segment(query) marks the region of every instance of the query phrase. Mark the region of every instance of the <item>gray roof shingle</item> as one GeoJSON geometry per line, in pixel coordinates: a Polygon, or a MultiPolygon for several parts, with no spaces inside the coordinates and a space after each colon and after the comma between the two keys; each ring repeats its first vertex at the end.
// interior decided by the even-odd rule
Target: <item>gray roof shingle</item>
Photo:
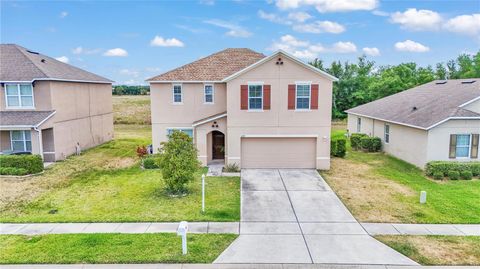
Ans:
{"type": "Polygon", "coordinates": [[[480,97],[480,77],[473,79],[464,79],[448,80],[445,84],[440,81],[433,81],[399,93],[350,109],[346,111],[347,113],[356,114],[411,126],[427,129],[442,121],[452,117],[480,117],[480,114],[460,107],[463,104],[480,97]],[[476,81],[472,83],[465,82],[476,81]]]}
{"type": "Polygon", "coordinates": [[[92,82],[107,83],[112,83],[113,81],[65,63],[59,61],[55,59],[39,53],[33,52],[15,44],[0,44],[0,81],[31,81],[40,79],[45,80],[51,79],[60,80],[68,80],[92,82]]]}
{"type": "Polygon", "coordinates": [[[50,117],[56,111],[0,111],[0,126],[12,126],[10,127],[19,126],[36,126],[46,119],[50,117]]]}

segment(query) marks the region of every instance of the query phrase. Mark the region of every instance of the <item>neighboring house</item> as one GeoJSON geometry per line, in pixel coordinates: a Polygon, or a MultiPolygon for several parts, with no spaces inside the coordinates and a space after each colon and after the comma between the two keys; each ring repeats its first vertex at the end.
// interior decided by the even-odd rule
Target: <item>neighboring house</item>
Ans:
{"type": "Polygon", "coordinates": [[[467,161],[478,160],[479,150],[480,116],[480,78],[474,79],[462,79],[442,81],[434,81],[366,104],[347,110],[348,116],[348,132],[353,133],[362,133],[382,138],[383,150],[388,153],[422,168],[427,162],[435,160],[448,160],[467,161]]]}
{"type": "Polygon", "coordinates": [[[248,49],[226,49],[163,74],[149,79],[151,90],[152,135],[154,151],[158,151],[161,142],[168,140],[167,136],[172,130],[177,129],[185,132],[191,136],[199,151],[198,158],[205,165],[214,160],[224,160],[228,164],[236,164],[243,168],[309,168],[328,169],[330,165],[330,140],[332,89],[332,83],[336,78],[299,60],[283,51],[279,51],[268,57],[248,49]]]}
{"type": "Polygon", "coordinates": [[[113,139],[112,88],[112,81],[102,77],[61,62],[49,57],[13,44],[1,44],[0,49],[0,149],[3,154],[15,152],[28,152],[41,155],[45,161],[53,161],[60,160],[76,152],[77,144],[83,150],[113,139]]]}

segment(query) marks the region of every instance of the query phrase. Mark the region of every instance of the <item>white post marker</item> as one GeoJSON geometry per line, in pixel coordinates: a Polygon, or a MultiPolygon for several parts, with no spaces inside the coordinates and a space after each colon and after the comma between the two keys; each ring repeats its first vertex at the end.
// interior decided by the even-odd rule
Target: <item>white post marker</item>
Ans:
{"type": "Polygon", "coordinates": [[[425,191],[421,191],[420,196],[420,202],[421,204],[425,204],[426,202],[427,196],[427,192],[425,191]]]}
{"type": "Polygon", "coordinates": [[[181,221],[177,229],[177,235],[178,235],[182,237],[182,254],[185,255],[187,254],[187,240],[188,222],[186,221],[181,221]]]}
{"type": "Polygon", "coordinates": [[[205,174],[202,174],[202,213],[206,212],[205,211],[205,174]]]}

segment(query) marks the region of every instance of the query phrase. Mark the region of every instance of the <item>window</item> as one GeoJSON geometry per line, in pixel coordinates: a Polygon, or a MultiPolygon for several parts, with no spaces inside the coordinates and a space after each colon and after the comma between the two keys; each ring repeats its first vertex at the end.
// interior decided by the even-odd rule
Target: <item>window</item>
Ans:
{"type": "Polygon", "coordinates": [[[183,102],[182,85],[178,85],[173,85],[173,103],[177,103],[178,104],[183,102]]]}
{"type": "Polygon", "coordinates": [[[251,110],[261,110],[263,107],[263,85],[248,85],[248,109],[251,110]]]}
{"type": "Polygon", "coordinates": [[[359,116],[357,119],[357,133],[360,133],[361,131],[361,119],[359,116]]]}
{"type": "Polygon", "coordinates": [[[33,93],[33,89],[31,84],[5,84],[5,92],[7,108],[34,108],[33,93]]]}
{"type": "Polygon", "coordinates": [[[168,128],[167,131],[167,136],[171,134],[174,130],[177,130],[185,133],[191,137],[193,138],[193,128],[168,128]]]}
{"type": "Polygon", "coordinates": [[[384,129],[384,139],[385,143],[389,144],[387,143],[389,143],[390,133],[390,126],[389,124],[385,124],[384,129]]]}
{"type": "Polygon", "coordinates": [[[214,103],[214,90],[213,85],[205,85],[204,88],[204,103],[214,103]]]}
{"type": "Polygon", "coordinates": [[[21,151],[26,151],[31,152],[31,135],[30,131],[11,131],[10,135],[11,141],[11,145],[12,151],[18,152],[21,151]]]}
{"type": "Polygon", "coordinates": [[[456,157],[459,158],[468,158],[471,156],[470,155],[471,135],[467,134],[463,134],[459,135],[456,135],[456,157]]]}
{"type": "Polygon", "coordinates": [[[310,109],[310,103],[311,89],[310,84],[297,84],[296,87],[296,109],[310,109]]]}

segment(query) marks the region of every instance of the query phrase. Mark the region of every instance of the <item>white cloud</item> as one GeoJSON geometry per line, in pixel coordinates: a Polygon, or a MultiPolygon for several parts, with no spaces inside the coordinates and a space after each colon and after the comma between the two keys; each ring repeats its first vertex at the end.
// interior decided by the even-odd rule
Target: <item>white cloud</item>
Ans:
{"type": "Polygon", "coordinates": [[[80,46],[77,47],[73,49],[72,48],[72,53],[75,54],[79,55],[82,54],[88,55],[92,54],[96,54],[101,52],[101,49],[95,48],[97,49],[86,49],[80,46]]]}
{"type": "Polygon", "coordinates": [[[209,5],[210,5],[210,6],[215,4],[215,0],[200,0],[200,2],[199,0],[200,4],[209,5]]]}
{"type": "Polygon", "coordinates": [[[288,14],[288,19],[293,20],[297,22],[298,22],[302,23],[313,17],[311,15],[305,12],[292,12],[288,14]]]}
{"type": "Polygon", "coordinates": [[[108,50],[102,55],[106,56],[111,57],[123,57],[128,56],[128,52],[125,50],[121,48],[116,48],[108,50]]]}
{"type": "Polygon", "coordinates": [[[62,56],[55,58],[57,60],[64,63],[68,63],[69,62],[69,58],[65,56],[62,56]]]}
{"type": "Polygon", "coordinates": [[[480,12],[479,14],[465,15],[458,16],[450,19],[444,24],[443,28],[448,31],[456,33],[474,36],[480,36],[480,12]]]}
{"type": "Polygon", "coordinates": [[[399,42],[395,43],[395,49],[398,51],[417,52],[427,52],[431,49],[429,47],[414,41],[410,40],[405,40],[407,41],[399,42]]]}
{"type": "Polygon", "coordinates": [[[63,18],[62,19],[68,16],[68,12],[66,11],[62,11],[59,16],[61,17],[59,18],[63,18]]]}
{"type": "Polygon", "coordinates": [[[262,11],[264,10],[259,10],[258,12],[258,16],[263,19],[268,20],[268,21],[280,24],[290,25],[292,22],[281,17],[273,13],[269,13],[262,11]]]}
{"type": "Polygon", "coordinates": [[[294,30],[298,32],[311,33],[332,33],[336,34],[341,33],[345,31],[345,27],[342,25],[335,22],[329,21],[315,21],[315,22],[307,24],[301,24],[292,26],[294,30]]]}
{"type": "Polygon", "coordinates": [[[361,10],[371,10],[375,9],[378,5],[378,0],[276,0],[276,5],[281,9],[291,9],[298,8],[302,6],[314,6],[320,12],[343,12],[361,10]]]}
{"type": "Polygon", "coordinates": [[[230,30],[225,33],[228,36],[245,38],[250,36],[253,34],[240,26],[232,23],[221,20],[215,19],[211,19],[213,20],[208,20],[203,22],[205,23],[217,26],[218,27],[224,28],[230,30]]]}
{"type": "Polygon", "coordinates": [[[374,10],[373,9],[372,14],[378,16],[387,17],[391,15],[387,12],[386,12],[379,10],[374,10]]]}
{"type": "Polygon", "coordinates": [[[357,51],[357,48],[355,44],[351,42],[338,42],[334,43],[331,49],[332,52],[341,53],[352,53],[357,51]]]}
{"type": "Polygon", "coordinates": [[[378,48],[374,47],[365,47],[361,50],[367,55],[372,56],[379,56],[380,54],[380,50],[378,48]]]}
{"type": "Polygon", "coordinates": [[[151,40],[150,44],[151,46],[170,47],[184,47],[184,43],[181,41],[175,38],[169,38],[165,39],[162,37],[157,35],[151,40]]]}
{"type": "Polygon", "coordinates": [[[135,70],[126,69],[122,69],[118,71],[120,72],[119,73],[123,75],[131,76],[136,78],[139,77],[140,73],[139,72],[135,70]]]}
{"type": "Polygon", "coordinates": [[[418,10],[414,8],[410,8],[403,12],[396,12],[391,15],[390,20],[393,23],[400,24],[402,28],[414,31],[418,31],[439,30],[442,22],[442,18],[439,13],[429,10],[418,10]]]}

